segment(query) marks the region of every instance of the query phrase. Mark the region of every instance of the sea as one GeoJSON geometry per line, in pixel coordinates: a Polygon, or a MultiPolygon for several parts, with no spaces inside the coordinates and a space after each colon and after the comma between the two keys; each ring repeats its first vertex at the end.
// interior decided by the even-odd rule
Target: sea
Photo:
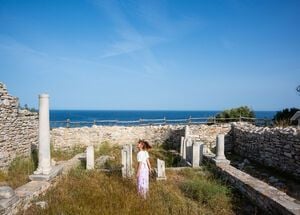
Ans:
{"type": "MultiPolygon", "coordinates": [[[[121,123],[128,124],[132,122],[136,124],[141,121],[146,122],[146,120],[156,122],[167,120],[166,121],[177,123],[175,122],[183,122],[179,120],[188,120],[190,118],[207,118],[215,116],[222,111],[174,111],[158,110],[154,111],[140,110],[50,110],[50,127],[66,127],[67,120],[75,127],[82,126],[86,126],[91,125],[96,122],[97,124],[106,125],[110,125],[116,123],[112,121],[115,121],[121,123]]],[[[275,111],[254,111],[256,118],[263,119],[271,120],[277,112],[275,111]]]]}

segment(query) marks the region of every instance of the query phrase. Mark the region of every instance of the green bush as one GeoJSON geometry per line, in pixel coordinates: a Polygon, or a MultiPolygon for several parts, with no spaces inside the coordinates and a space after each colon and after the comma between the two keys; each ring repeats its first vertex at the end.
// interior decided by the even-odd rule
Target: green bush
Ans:
{"type": "Polygon", "coordinates": [[[217,119],[217,121],[226,121],[224,122],[230,121],[229,118],[237,118],[242,117],[255,118],[255,114],[253,110],[250,107],[246,106],[241,106],[241,107],[229,109],[230,110],[225,110],[222,112],[216,115],[216,118],[221,118],[225,118],[225,120],[219,119],[219,120],[217,119]],[[226,120],[227,119],[229,120],[226,120]]]}
{"type": "Polygon", "coordinates": [[[275,125],[279,126],[283,126],[294,125],[298,123],[296,122],[291,122],[290,120],[291,118],[296,112],[300,110],[300,109],[296,108],[286,108],[281,111],[278,111],[276,114],[273,119],[275,123],[275,125]]]}

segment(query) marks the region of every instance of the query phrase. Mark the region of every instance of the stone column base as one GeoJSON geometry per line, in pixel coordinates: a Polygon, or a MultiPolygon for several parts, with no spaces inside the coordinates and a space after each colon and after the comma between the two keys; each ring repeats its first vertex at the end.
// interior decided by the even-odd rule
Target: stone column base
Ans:
{"type": "Polygon", "coordinates": [[[212,159],[212,160],[216,165],[220,164],[224,164],[229,165],[230,163],[230,161],[226,159],[212,159]]]}
{"type": "Polygon", "coordinates": [[[63,165],[56,165],[58,166],[53,166],[49,174],[34,174],[29,176],[30,180],[33,181],[49,181],[51,180],[56,176],[62,173],[63,167],[63,165]]]}

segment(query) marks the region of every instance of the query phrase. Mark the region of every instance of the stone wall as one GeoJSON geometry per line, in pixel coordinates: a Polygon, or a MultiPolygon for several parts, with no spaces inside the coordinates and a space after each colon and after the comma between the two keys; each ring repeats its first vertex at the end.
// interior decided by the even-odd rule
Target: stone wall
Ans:
{"type": "MultiPolygon", "coordinates": [[[[107,141],[114,144],[119,144],[121,145],[131,143],[136,143],[140,139],[144,139],[150,142],[150,144],[159,144],[166,143],[169,148],[174,148],[179,150],[181,136],[185,136],[185,126],[181,125],[165,125],[161,126],[98,126],[75,128],[54,128],[51,132],[51,142],[55,149],[60,149],[65,150],[77,146],[84,146],[101,144],[102,142],[107,141]]],[[[197,139],[199,139],[209,146],[215,146],[216,134],[221,133],[227,134],[231,127],[228,123],[223,125],[191,125],[190,128],[191,135],[197,139]]]]}
{"type": "Polygon", "coordinates": [[[61,149],[63,150],[71,148],[75,146],[80,146],[97,145],[103,142],[107,141],[113,144],[135,144],[139,139],[143,139],[147,140],[151,144],[160,144],[168,141],[171,145],[171,147],[179,147],[180,142],[180,138],[184,133],[183,126],[171,126],[167,125],[165,126],[102,126],[98,126],[75,128],[55,128],[51,130],[51,142],[55,149],[61,149]]]}
{"type": "Polygon", "coordinates": [[[223,123],[225,124],[220,124],[208,125],[204,124],[200,125],[193,125],[189,126],[190,128],[190,136],[201,141],[205,144],[211,149],[215,147],[216,145],[216,138],[218,134],[224,134],[225,136],[225,142],[227,145],[228,150],[230,146],[230,150],[231,148],[232,137],[231,134],[231,124],[229,123],[223,123]]]}
{"type": "Polygon", "coordinates": [[[300,179],[300,129],[295,127],[279,128],[258,127],[248,124],[243,123],[241,124],[235,124],[233,127],[233,151],[238,154],[251,160],[259,163],[269,167],[273,167],[277,169],[291,174],[300,179]]]}
{"type": "Polygon", "coordinates": [[[18,98],[9,95],[5,85],[0,82],[0,169],[6,169],[9,165],[16,157],[23,156],[29,156],[31,153],[31,145],[37,145],[38,141],[38,114],[25,110],[20,110],[19,105],[18,98]]]}

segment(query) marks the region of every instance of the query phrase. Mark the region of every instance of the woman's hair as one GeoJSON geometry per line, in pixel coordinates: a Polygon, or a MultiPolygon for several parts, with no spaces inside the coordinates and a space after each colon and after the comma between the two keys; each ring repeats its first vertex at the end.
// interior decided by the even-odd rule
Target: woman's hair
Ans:
{"type": "Polygon", "coordinates": [[[143,145],[142,149],[143,147],[143,150],[147,150],[152,148],[152,147],[147,141],[143,140],[140,139],[138,142],[138,143],[142,143],[143,145]]]}

